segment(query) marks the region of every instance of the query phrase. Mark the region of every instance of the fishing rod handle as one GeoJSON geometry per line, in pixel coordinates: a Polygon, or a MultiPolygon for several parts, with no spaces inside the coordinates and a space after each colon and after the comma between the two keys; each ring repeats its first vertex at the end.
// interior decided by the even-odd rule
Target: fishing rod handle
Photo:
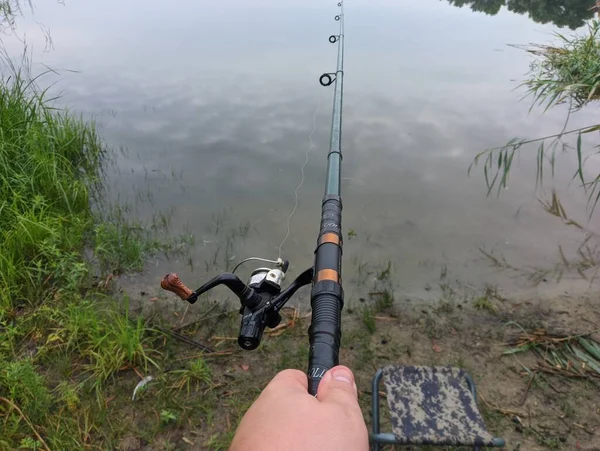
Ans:
{"type": "Polygon", "coordinates": [[[316,395],[320,381],[326,372],[339,364],[339,353],[341,334],[341,312],[343,305],[343,291],[340,283],[325,280],[316,282],[311,293],[312,321],[309,331],[310,348],[309,353],[308,382],[309,394],[316,395]]]}

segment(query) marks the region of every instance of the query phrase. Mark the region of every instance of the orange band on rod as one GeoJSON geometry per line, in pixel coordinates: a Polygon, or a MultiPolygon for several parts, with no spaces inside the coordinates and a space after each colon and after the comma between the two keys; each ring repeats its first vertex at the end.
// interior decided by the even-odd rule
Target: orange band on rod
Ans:
{"type": "Polygon", "coordinates": [[[340,245],[340,238],[337,234],[333,233],[327,233],[323,235],[322,235],[319,240],[319,245],[323,244],[324,243],[333,243],[337,245],[340,245]]]}
{"type": "Polygon", "coordinates": [[[317,277],[317,281],[328,280],[339,282],[340,279],[339,274],[337,271],[330,269],[323,269],[318,272],[317,277]]]}

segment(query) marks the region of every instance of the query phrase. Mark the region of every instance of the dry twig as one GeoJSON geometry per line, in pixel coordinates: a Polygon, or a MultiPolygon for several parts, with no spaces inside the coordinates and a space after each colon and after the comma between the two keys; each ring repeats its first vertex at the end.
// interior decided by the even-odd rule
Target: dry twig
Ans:
{"type": "Polygon", "coordinates": [[[490,403],[485,399],[481,393],[479,393],[478,396],[488,408],[499,412],[505,415],[516,415],[516,416],[525,418],[529,415],[524,413],[513,410],[501,408],[494,405],[490,403]]]}
{"type": "Polygon", "coordinates": [[[42,445],[46,451],[51,451],[47,444],[37,431],[31,422],[16,404],[10,400],[4,397],[0,397],[0,401],[4,402],[17,411],[22,419],[26,422],[38,440],[42,445]]]}

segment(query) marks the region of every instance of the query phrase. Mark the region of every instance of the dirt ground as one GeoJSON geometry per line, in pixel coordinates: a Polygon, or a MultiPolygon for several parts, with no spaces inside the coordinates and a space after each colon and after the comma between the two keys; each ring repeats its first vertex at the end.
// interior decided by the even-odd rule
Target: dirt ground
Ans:
{"type": "MultiPolygon", "coordinates": [[[[340,361],[355,371],[365,418],[370,428],[371,418],[371,379],[376,369],[390,364],[456,366],[466,369],[475,380],[479,394],[478,404],[491,432],[506,439],[506,450],[600,450],[600,397],[598,390],[600,378],[573,378],[536,371],[540,358],[531,351],[509,355],[503,355],[510,338],[542,329],[552,334],[571,335],[590,333],[590,337],[600,341],[600,315],[597,298],[564,294],[547,299],[531,298],[507,299],[492,291],[480,297],[462,298],[454,292],[425,307],[417,307],[398,301],[391,304],[380,301],[381,292],[355,303],[344,310],[342,347],[340,361]]],[[[239,315],[230,308],[207,302],[192,307],[180,332],[197,341],[212,346],[218,353],[204,355],[212,370],[213,380],[211,386],[190,391],[182,397],[169,397],[164,380],[149,388],[132,411],[137,433],[126,437],[117,447],[122,450],[197,449],[226,449],[244,412],[276,372],[286,368],[305,369],[308,355],[308,318],[306,308],[298,319],[288,310],[288,327],[271,336],[267,333],[260,348],[249,353],[238,348],[236,341],[239,315]],[[169,426],[159,426],[159,409],[165,406],[179,412],[178,420],[169,426]],[[152,415],[137,412],[155,411],[152,415]]],[[[171,350],[172,356],[171,372],[202,354],[198,349],[182,344],[171,350]]],[[[148,301],[139,304],[138,312],[148,314],[148,301]]],[[[390,431],[389,422],[384,419],[381,429],[390,431]]],[[[175,313],[178,324],[182,313],[175,313]]]]}
{"type": "MultiPolygon", "coordinates": [[[[474,311],[471,306],[457,308],[444,304],[436,309],[405,313],[399,321],[379,324],[373,338],[378,354],[375,360],[377,366],[389,364],[449,365],[464,368],[474,377],[479,393],[479,406],[491,431],[497,436],[506,438],[506,450],[530,450],[565,449],[600,450],[600,397],[598,393],[598,381],[575,379],[535,372],[535,367],[539,358],[530,352],[503,356],[508,339],[528,331],[543,329],[550,333],[569,335],[599,330],[600,318],[592,300],[587,298],[573,299],[566,297],[545,302],[530,300],[496,302],[497,313],[474,311]],[[380,337],[397,346],[394,351],[383,350],[384,346],[376,342],[380,337]]],[[[361,389],[368,391],[368,374],[360,371],[361,389]]]]}

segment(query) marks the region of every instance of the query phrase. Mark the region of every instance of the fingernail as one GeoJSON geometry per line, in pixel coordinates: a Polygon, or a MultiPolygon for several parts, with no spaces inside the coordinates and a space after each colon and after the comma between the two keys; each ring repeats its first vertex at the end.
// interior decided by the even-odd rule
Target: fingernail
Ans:
{"type": "Polygon", "coordinates": [[[340,381],[346,383],[350,385],[353,385],[353,376],[352,374],[348,369],[344,368],[337,368],[332,372],[332,376],[334,380],[340,381]]]}

